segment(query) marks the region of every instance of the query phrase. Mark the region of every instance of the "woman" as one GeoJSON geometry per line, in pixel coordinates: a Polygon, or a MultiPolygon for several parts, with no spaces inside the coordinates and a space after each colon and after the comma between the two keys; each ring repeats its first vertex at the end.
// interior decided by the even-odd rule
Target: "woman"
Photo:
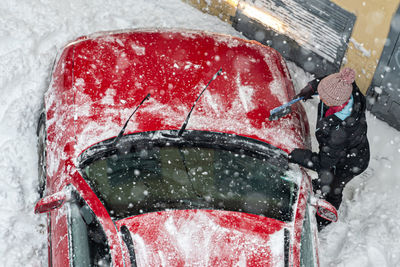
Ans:
{"type": "MultiPolygon", "coordinates": [[[[355,82],[355,71],[350,68],[345,68],[339,73],[335,73],[320,79],[316,79],[310,82],[296,97],[304,96],[304,101],[312,98],[317,91],[321,100],[318,107],[318,115],[315,135],[319,145],[319,153],[314,153],[309,150],[299,149],[294,149],[289,156],[289,161],[303,166],[318,172],[318,181],[313,182],[314,190],[321,190],[321,196],[337,208],[338,210],[342,200],[342,192],[344,187],[351,179],[360,174],[368,167],[370,155],[368,139],[367,138],[367,126],[365,114],[366,102],[364,95],[360,91],[355,82]]],[[[320,224],[326,224],[321,218],[317,217],[320,224]]]]}

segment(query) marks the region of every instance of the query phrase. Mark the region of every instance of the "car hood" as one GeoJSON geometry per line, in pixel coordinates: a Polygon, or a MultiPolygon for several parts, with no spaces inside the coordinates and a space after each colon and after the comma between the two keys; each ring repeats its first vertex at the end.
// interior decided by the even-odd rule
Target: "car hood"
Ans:
{"type": "Polygon", "coordinates": [[[132,118],[124,134],[165,130],[179,130],[197,97],[220,68],[224,71],[212,82],[197,103],[186,129],[193,130],[219,132],[244,136],[267,142],[286,151],[290,151],[296,147],[303,147],[305,142],[304,124],[296,112],[278,121],[268,122],[269,110],[290,100],[294,95],[294,89],[284,62],[278,52],[261,44],[224,35],[193,31],[156,30],[146,31],[141,30],[115,33],[105,33],[82,38],[71,45],[74,51],[72,87],[74,91],[74,123],[76,139],[75,149],[78,154],[87,147],[104,140],[117,136],[126,121],[135,108],[147,94],[151,94],[150,100],[146,101],[132,118]]]}
{"type": "Polygon", "coordinates": [[[286,223],[260,216],[236,212],[212,210],[170,210],[145,214],[117,221],[117,227],[127,226],[133,239],[135,254],[138,266],[284,266],[285,257],[284,248],[284,228],[286,223]]]}

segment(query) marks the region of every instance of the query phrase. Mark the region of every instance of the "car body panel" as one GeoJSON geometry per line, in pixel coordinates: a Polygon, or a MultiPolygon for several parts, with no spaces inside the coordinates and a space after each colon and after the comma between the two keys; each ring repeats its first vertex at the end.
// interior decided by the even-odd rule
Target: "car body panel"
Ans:
{"type": "MultiPolygon", "coordinates": [[[[303,182],[300,187],[296,210],[292,232],[293,233],[292,242],[293,246],[291,247],[292,251],[293,258],[291,259],[293,263],[293,266],[300,266],[300,246],[295,244],[300,244],[301,242],[301,238],[303,222],[305,214],[305,211],[307,203],[307,198],[310,192],[307,191],[308,186],[307,185],[306,179],[303,179],[303,182]]],[[[303,173],[303,177],[305,177],[304,175],[303,173]]]]}
{"type": "Polygon", "coordinates": [[[117,221],[117,226],[126,225],[132,234],[138,266],[267,266],[284,266],[284,231],[285,223],[272,219],[256,215],[218,210],[172,210],[160,212],[148,213],[117,221]]]}
{"type": "Polygon", "coordinates": [[[51,230],[51,244],[54,244],[49,252],[52,257],[51,262],[53,264],[48,266],[57,266],[55,267],[69,266],[70,264],[69,260],[70,258],[68,239],[68,225],[67,212],[66,208],[62,208],[53,212],[50,214],[51,218],[50,217],[51,222],[50,226],[51,230]]]}
{"type": "Polygon", "coordinates": [[[69,180],[71,168],[76,165],[73,163],[74,146],[76,142],[73,117],[74,111],[74,95],[72,89],[72,81],[73,51],[72,47],[67,47],[62,53],[58,61],[54,67],[52,82],[45,96],[46,119],[47,141],[47,189],[49,194],[57,192],[60,188],[55,184],[60,182],[64,185],[69,180]]]}
{"type": "MultiPolygon", "coordinates": [[[[224,73],[213,81],[199,100],[193,112],[186,129],[239,135],[267,143],[288,152],[297,147],[310,148],[309,130],[304,109],[300,104],[294,104],[292,113],[278,121],[268,122],[269,110],[290,100],[295,95],[287,68],[281,56],[274,50],[256,42],[219,34],[182,30],[139,30],[131,31],[102,33],[80,38],[64,47],[54,67],[51,85],[45,96],[47,143],[47,195],[58,192],[71,185],[83,198],[99,219],[108,239],[114,266],[130,266],[127,250],[110,215],[79,172],[77,158],[85,149],[104,140],[117,136],[128,118],[147,93],[151,93],[151,99],[145,102],[129,123],[125,134],[166,130],[179,130],[197,97],[217,71],[222,68],[224,73]]],[[[229,240],[230,234],[256,250],[268,251],[267,245],[256,243],[260,241],[269,242],[272,229],[279,246],[283,236],[283,226],[290,231],[291,257],[290,262],[298,264],[301,223],[304,216],[304,200],[311,186],[310,177],[303,171],[303,177],[299,177],[301,202],[293,207],[296,212],[295,221],[290,223],[280,223],[264,217],[242,213],[233,215],[222,211],[170,211],[180,216],[168,217],[166,213],[157,213],[130,218],[129,227],[131,231],[139,231],[140,218],[159,218],[158,226],[168,222],[168,218],[180,218],[201,216],[218,227],[213,238],[217,240],[216,233],[222,232],[229,240]],[[251,223],[260,224],[267,223],[256,231],[252,229],[251,223]],[[230,222],[220,223],[222,219],[230,217],[230,222]],[[250,237],[254,237],[257,242],[252,242],[250,237]]],[[[58,234],[52,235],[50,245],[53,266],[66,266],[67,252],[55,254],[54,246],[59,243],[64,251],[68,243],[67,218],[63,224],[56,224],[57,219],[67,215],[55,215],[66,210],[51,211],[51,231],[58,234]]],[[[241,259],[241,254],[235,253],[228,259],[233,262],[241,259]]],[[[249,262],[261,263],[264,259],[250,258],[249,262]]],[[[215,265],[219,264],[218,259],[213,259],[215,265]]],[[[281,256],[279,251],[271,252],[281,256]]],[[[122,224],[123,220],[118,223],[118,229],[122,224]]],[[[182,227],[188,226],[173,224],[182,227]]]]}
{"type": "MultiPolygon", "coordinates": [[[[305,127],[297,112],[291,114],[278,122],[268,122],[269,110],[293,98],[294,92],[289,74],[281,56],[275,50],[257,43],[228,36],[191,31],[183,33],[179,31],[150,31],[117,33],[94,37],[89,37],[73,44],[74,50],[73,79],[75,128],[76,140],[76,154],[92,144],[116,136],[131,113],[148,92],[153,96],[138,111],[127,127],[126,134],[159,130],[179,130],[198,95],[217,71],[222,67],[223,75],[214,80],[197,104],[187,127],[188,130],[202,130],[236,134],[267,142],[286,151],[290,151],[296,147],[302,147],[307,143],[305,127]],[[279,130],[280,137],[275,136],[279,130]]],[[[302,108],[297,104],[294,111],[302,112],[302,108]]]]}
{"type": "Polygon", "coordinates": [[[107,237],[108,243],[112,257],[113,262],[113,266],[123,266],[123,253],[120,241],[117,230],[114,223],[109,214],[103,205],[79,173],[80,172],[74,172],[72,175],[71,184],[78,193],[85,201],[86,203],[94,213],[101,224],[104,231],[107,237]]]}

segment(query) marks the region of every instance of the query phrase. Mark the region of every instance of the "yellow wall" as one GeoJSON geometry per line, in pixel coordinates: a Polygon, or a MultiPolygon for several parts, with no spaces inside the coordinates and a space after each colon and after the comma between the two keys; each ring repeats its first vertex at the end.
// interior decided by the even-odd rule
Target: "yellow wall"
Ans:
{"type": "Polygon", "coordinates": [[[193,6],[204,12],[218,17],[222,20],[232,25],[232,21],[230,19],[231,16],[234,17],[236,12],[236,8],[239,1],[240,0],[185,0],[181,0],[184,2],[188,3],[193,6]]]}
{"type": "Polygon", "coordinates": [[[353,30],[350,43],[345,57],[347,62],[342,66],[352,67],[357,71],[358,75],[356,81],[362,92],[365,93],[371,83],[373,76],[379,60],[390,29],[391,20],[399,4],[399,0],[331,0],[335,3],[350,12],[354,13],[357,18],[353,30]]]}

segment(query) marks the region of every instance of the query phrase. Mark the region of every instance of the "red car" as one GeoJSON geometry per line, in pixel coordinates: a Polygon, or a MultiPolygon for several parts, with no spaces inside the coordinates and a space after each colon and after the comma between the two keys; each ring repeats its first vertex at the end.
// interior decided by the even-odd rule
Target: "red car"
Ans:
{"type": "Polygon", "coordinates": [[[268,121],[269,111],[294,97],[294,90],[286,65],[277,51],[256,42],[219,34],[184,30],[142,30],[138,31],[108,32],[82,37],[67,45],[57,59],[52,75],[52,83],[45,96],[45,110],[40,118],[38,127],[39,145],[39,192],[43,197],[35,207],[35,213],[48,213],[49,266],[319,266],[315,214],[317,207],[320,214],[335,220],[337,213],[333,207],[313,196],[310,176],[297,165],[288,164],[287,153],[296,148],[309,147],[310,143],[306,115],[301,105],[295,103],[292,113],[279,120],[268,121]]]}

